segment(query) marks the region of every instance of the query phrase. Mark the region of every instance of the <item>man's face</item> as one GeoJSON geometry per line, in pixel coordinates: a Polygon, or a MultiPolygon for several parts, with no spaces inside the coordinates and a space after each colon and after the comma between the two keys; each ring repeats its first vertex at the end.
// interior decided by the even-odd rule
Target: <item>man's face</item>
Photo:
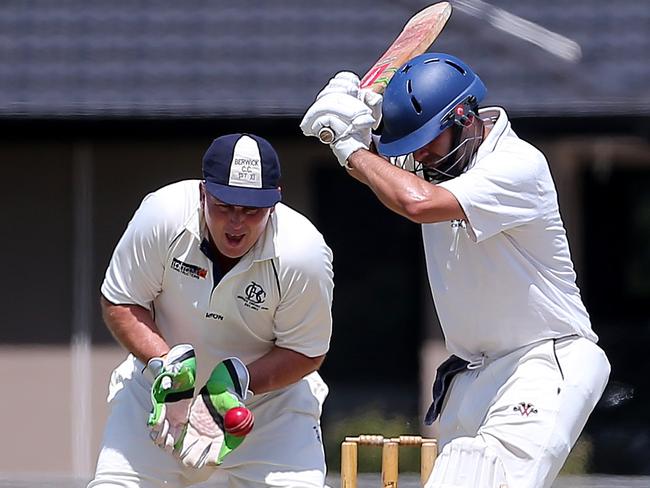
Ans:
{"type": "Polygon", "coordinates": [[[240,258],[250,250],[264,231],[273,208],[261,208],[234,206],[222,202],[207,192],[202,183],[201,188],[201,200],[205,221],[212,240],[220,253],[229,258],[240,258]]]}
{"type": "Polygon", "coordinates": [[[414,159],[419,162],[424,166],[429,167],[434,167],[441,162],[441,160],[451,152],[453,135],[452,127],[448,127],[433,140],[421,148],[416,150],[413,154],[414,159]]]}

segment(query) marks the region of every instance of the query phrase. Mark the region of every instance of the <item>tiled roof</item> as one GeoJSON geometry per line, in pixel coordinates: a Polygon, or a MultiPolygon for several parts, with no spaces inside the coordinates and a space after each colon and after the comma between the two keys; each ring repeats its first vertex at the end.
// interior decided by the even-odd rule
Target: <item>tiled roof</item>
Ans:
{"type": "MultiPolygon", "coordinates": [[[[112,116],[143,117],[184,117],[299,116],[331,75],[344,68],[363,73],[397,34],[406,19],[425,4],[419,1],[339,0],[316,2],[301,0],[252,1],[160,0],[117,2],[95,0],[5,0],[0,3],[0,117],[112,116]]],[[[467,61],[482,77],[489,89],[487,103],[501,104],[518,114],[574,115],[583,113],[614,114],[632,113],[650,115],[650,3],[646,0],[493,0],[491,4],[573,39],[581,45],[583,56],[579,63],[571,63],[490,24],[490,12],[481,0],[458,0],[450,22],[433,49],[449,52],[467,61]]]]}

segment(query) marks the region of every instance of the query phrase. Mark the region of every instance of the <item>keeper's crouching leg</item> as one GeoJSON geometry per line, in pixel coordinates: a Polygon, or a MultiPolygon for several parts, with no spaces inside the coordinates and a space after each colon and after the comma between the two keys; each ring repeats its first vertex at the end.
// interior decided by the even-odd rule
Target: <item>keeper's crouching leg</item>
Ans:
{"type": "Polygon", "coordinates": [[[446,444],[437,459],[429,480],[425,483],[425,488],[508,488],[507,480],[504,466],[494,450],[479,437],[463,437],[457,438],[446,444]]]}

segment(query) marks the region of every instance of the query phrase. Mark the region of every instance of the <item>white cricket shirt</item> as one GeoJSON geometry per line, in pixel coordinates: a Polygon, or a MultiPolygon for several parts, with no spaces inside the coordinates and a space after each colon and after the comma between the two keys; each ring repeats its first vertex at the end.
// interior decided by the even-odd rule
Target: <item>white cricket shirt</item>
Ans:
{"type": "Polygon", "coordinates": [[[475,360],[483,356],[498,356],[522,346],[545,339],[577,334],[596,342],[597,337],[591,329],[590,321],[577,287],[565,231],[559,212],[556,191],[546,159],[540,151],[518,137],[511,128],[506,113],[497,107],[480,110],[480,115],[488,122],[496,117],[492,130],[480,146],[472,166],[460,176],[439,184],[455,195],[469,220],[426,224],[422,228],[429,282],[449,351],[467,360],[475,360]]]}
{"type": "Polygon", "coordinates": [[[226,357],[237,356],[246,364],[264,355],[275,345],[313,357],[324,354],[328,351],[332,324],[331,308],[333,288],[332,253],[319,232],[305,217],[283,204],[277,204],[266,229],[252,248],[221,280],[215,280],[215,265],[200,248],[206,234],[199,199],[199,180],[189,180],[168,185],[146,196],[116,247],[100,291],[111,303],[140,305],[153,313],[159,330],[169,344],[190,343],[196,348],[198,368],[204,365],[210,369],[226,357]]]}

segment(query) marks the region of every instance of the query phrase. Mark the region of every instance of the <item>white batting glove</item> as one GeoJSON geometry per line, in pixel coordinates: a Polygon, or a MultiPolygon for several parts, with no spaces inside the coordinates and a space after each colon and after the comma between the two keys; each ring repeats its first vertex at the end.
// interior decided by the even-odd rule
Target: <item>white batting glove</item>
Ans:
{"type": "Polygon", "coordinates": [[[347,159],[352,153],[361,148],[368,149],[371,141],[371,129],[376,123],[371,110],[364,102],[350,95],[342,93],[330,93],[315,101],[305,114],[300,125],[302,131],[305,135],[317,137],[321,129],[326,127],[331,129],[335,135],[334,141],[329,145],[341,165],[347,167],[347,159]]]}
{"type": "Polygon", "coordinates": [[[316,97],[316,100],[318,100],[326,95],[333,93],[341,93],[353,96],[353,97],[358,98],[360,81],[359,77],[355,73],[347,71],[341,71],[331,78],[327,84],[316,97]]]}
{"type": "Polygon", "coordinates": [[[361,89],[358,94],[358,98],[362,101],[371,109],[372,113],[375,123],[372,128],[375,129],[379,126],[381,120],[382,114],[382,108],[383,96],[368,89],[361,89]]]}
{"type": "Polygon", "coordinates": [[[371,110],[375,123],[373,129],[377,128],[381,119],[381,108],[383,99],[382,95],[374,92],[368,89],[360,89],[360,79],[355,73],[347,71],[341,71],[334,76],[316,97],[316,101],[327,95],[334,93],[343,93],[354,97],[365,103],[371,110]]]}

